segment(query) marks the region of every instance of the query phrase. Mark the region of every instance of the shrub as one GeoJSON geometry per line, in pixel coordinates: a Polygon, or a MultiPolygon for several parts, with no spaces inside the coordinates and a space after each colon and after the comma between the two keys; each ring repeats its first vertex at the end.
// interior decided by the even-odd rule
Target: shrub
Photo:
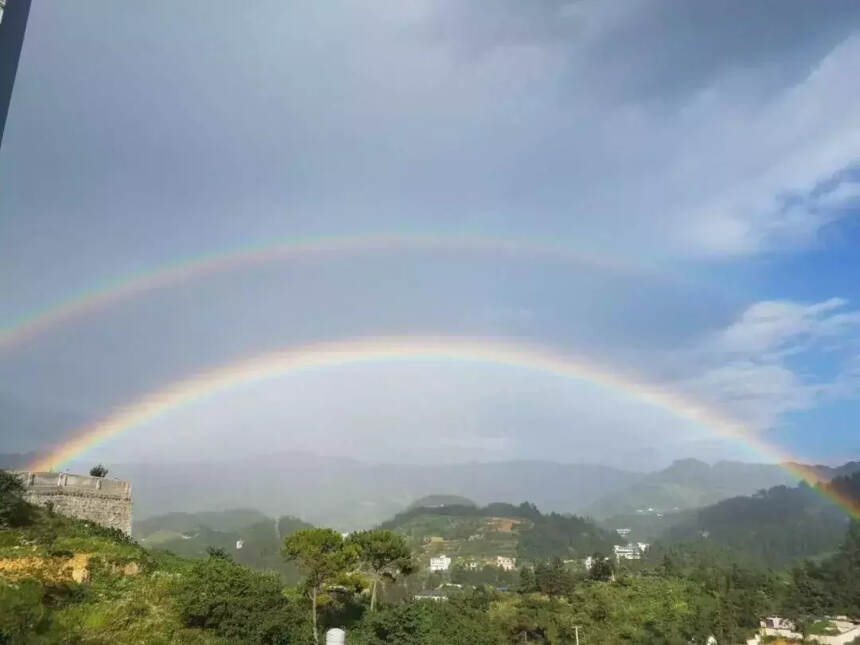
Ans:
{"type": "Polygon", "coordinates": [[[22,643],[31,642],[36,634],[42,634],[50,630],[51,622],[49,612],[43,603],[44,588],[37,580],[24,580],[15,584],[6,583],[0,580],[0,643],[22,643]]]}
{"type": "Polygon", "coordinates": [[[273,574],[256,572],[223,557],[210,557],[209,559],[195,564],[177,585],[175,596],[181,619],[186,626],[212,630],[222,637],[252,643],[283,643],[302,642],[311,637],[311,632],[295,605],[286,598],[279,578],[273,574]]]}
{"type": "Polygon", "coordinates": [[[24,526],[32,522],[33,512],[33,507],[23,499],[24,487],[18,476],[0,469],[0,527],[7,527],[24,526]]]}

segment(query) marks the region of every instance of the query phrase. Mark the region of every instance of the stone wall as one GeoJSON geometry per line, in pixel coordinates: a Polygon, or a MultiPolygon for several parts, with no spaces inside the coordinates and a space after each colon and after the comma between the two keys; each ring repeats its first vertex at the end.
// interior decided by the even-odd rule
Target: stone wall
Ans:
{"type": "Polygon", "coordinates": [[[20,472],[19,474],[25,486],[25,500],[40,506],[52,505],[54,511],[60,514],[92,521],[106,527],[116,528],[130,535],[132,519],[132,502],[130,482],[64,473],[42,472],[20,472]]]}

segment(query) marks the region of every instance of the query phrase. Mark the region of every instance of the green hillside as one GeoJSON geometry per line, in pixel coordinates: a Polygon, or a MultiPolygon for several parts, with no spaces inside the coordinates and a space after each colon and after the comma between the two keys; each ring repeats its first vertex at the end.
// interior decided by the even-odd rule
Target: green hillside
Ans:
{"type": "Polygon", "coordinates": [[[665,543],[700,542],[727,548],[744,558],[768,566],[782,566],[800,558],[818,556],[836,551],[843,538],[851,516],[843,506],[834,502],[829,493],[838,489],[843,497],[860,498],[860,471],[848,477],[840,477],[830,482],[823,482],[815,488],[803,483],[793,487],[779,486],[748,496],[735,497],[701,509],[676,514],[667,519],[662,539],[665,543]]]}
{"type": "Polygon", "coordinates": [[[664,470],[648,474],[635,483],[604,496],[588,508],[588,515],[598,518],[608,518],[616,515],[641,514],[664,514],[682,510],[702,507],[734,496],[751,494],[759,490],[781,485],[793,485],[796,481],[784,468],[776,464],[753,464],[723,461],[711,465],[695,459],[685,459],[676,461],[664,470]]]}
{"type": "Polygon", "coordinates": [[[144,547],[163,549],[187,558],[197,559],[206,558],[211,548],[221,549],[239,563],[261,570],[277,571],[288,582],[298,581],[296,569],[280,557],[279,550],[283,537],[300,529],[312,526],[296,518],[287,516],[276,519],[269,518],[254,509],[234,509],[221,512],[208,511],[197,513],[172,513],[151,518],[134,524],[135,536],[144,547]]]}
{"type": "Polygon", "coordinates": [[[434,555],[448,555],[457,564],[494,562],[498,556],[516,558],[519,563],[538,562],[554,557],[568,559],[583,558],[596,552],[608,553],[614,544],[623,542],[616,534],[601,528],[589,520],[572,515],[542,514],[533,504],[523,503],[517,506],[503,503],[495,503],[484,507],[464,506],[450,506],[431,508],[414,507],[381,524],[380,528],[393,530],[406,536],[425,564],[434,555]]]}

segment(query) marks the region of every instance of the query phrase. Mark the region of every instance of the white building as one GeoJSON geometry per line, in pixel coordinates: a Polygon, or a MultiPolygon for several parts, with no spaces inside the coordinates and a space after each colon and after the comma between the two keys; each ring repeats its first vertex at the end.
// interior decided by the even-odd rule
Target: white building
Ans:
{"type": "Polygon", "coordinates": [[[436,557],[432,557],[430,560],[430,568],[431,572],[436,571],[446,571],[449,569],[451,562],[451,558],[444,555],[436,557]]]}
{"type": "Polygon", "coordinates": [[[513,558],[502,556],[496,556],[496,566],[506,571],[511,571],[515,569],[515,559],[513,558]]]}
{"type": "Polygon", "coordinates": [[[629,528],[617,528],[616,531],[618,535],[622,537],[626,537],[631,533],[631,529],[629,528]]]}
{"type": "Polygon", "coordinates": [[[642,555],[648,548],[650,544],[644,543],[629,543],[626,545],[617,545],[613,546],[615,558],[619,561],[623,559],[632,560],[636,560],[641,559],[642,555]]]}
{"type": "Polygon", "coordinates": [[[238,539],[235,544],[235,548],[238,550],[242,549],[244,545],[244,541],[242,539],[238,539]]]}

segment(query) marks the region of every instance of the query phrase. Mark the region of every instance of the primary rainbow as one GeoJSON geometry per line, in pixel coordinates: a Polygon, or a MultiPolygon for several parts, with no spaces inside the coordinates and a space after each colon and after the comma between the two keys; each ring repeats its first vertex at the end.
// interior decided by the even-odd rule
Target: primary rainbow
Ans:
{"type": "MultiPolygon", "coordinates": [[[[520,342],[454,337],[408,337],[363,338],[310,344],[268,352],[199,373],[171,384],[117,409],[101,420],[80,430],[68,441],[30,466],[30,470],[46,470],[59,467],[108,439],[177,408],[229,389],[297,371],[359,363],[422,360],[484,363],[528,369],[584,381],[616,391],[700,425],[712,434],[737,440],[762,456],[777,462],[799,479],[816,483],[814,472],[792,463],[778,448],[760,440],[753,431],[742,424],[706,406],[667,389],[646,383],[632,376],[544,347],[520,342]]],[[[855,515],[858,510],[850,501],[829,495],[835,501],[855,515]]]]}
{"type": "Polygon", "coordinates": [[[606,256],[580,252],[567,245],[543,241],[501,238],[483,235],[419,233],[373,233],[375,234],[300,238],[188,258],[115,280],[102,286],[84,291],[42,310],[30,314],[0,329],[0,349],[12,347],[51,328],[119,301],[207,276],[240,268],[297,258],[307,255],[404,251],[445,251],[490,253],[514,256],[532,256],[612,271],[654,272],[654,268],[606,256]]]}

